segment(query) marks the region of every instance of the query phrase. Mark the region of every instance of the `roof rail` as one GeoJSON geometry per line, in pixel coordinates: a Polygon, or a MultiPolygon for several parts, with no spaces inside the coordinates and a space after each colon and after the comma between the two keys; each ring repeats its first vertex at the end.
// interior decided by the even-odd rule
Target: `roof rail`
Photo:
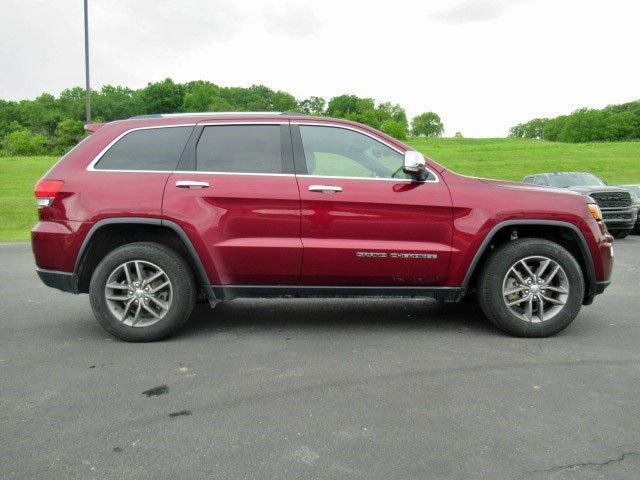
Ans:
{"type": "Polygon", "coordinates": [[[159,114],[155,114],[141,115],[130,117],[131,119],[154,118],[188,117],[199,116],[207,116],[230,115],[248,116],[255,115],[282,115],[284,112],[272,112],[268,111],[250,112],[245,112],[191,112],[179,113],[159,114]]]}

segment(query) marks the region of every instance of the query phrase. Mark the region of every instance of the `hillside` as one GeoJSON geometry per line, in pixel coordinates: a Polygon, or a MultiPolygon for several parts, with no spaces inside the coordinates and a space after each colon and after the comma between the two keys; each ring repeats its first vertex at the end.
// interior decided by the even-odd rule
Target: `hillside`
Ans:
{"type": "MultiPolygon", "coordinates": [[[[468,175],[513,180],[521,180],[523,176],[532,173],[563,170],[579,170],[592,172],[610,183],[640,183],[640,142],[564,144],[512,138],[502,139],[454,139],[450,138],[420,139],[409,139],[409,144],[454,171],[468,175]]],[[[0,157],[0,241],[28,240],[29,230],[36,220],[36,212],[33,189],[36,180],[56,161],[56,157],[0,157]]]]}

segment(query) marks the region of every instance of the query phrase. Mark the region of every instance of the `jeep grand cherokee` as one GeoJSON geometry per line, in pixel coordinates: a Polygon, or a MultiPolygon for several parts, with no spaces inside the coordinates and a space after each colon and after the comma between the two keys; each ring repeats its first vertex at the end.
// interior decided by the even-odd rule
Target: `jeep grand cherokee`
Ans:
{"type": "Polygon", "coordinates": [[[598,206],[587,196],[568,191],[458,175],[394,139],[367,126],[344,120],[275,113],[150,115],[86,127],[93,133],[66,155],[35,185],[39,221],[31,233],[38,274],[45,284],[72,293],[88,293],[96,319],[109,333],[128,341],[152,341],[168,336],[187,321],[198,298],[207,299],[212,304],[240,297],[430,297],[447,302],[476,297],[485,316],[498,327],[514,335],[532,337],[549,336],[569,326],[580,310],[608,285],[612,267],[612,238],[607,232],[598,206]]]}

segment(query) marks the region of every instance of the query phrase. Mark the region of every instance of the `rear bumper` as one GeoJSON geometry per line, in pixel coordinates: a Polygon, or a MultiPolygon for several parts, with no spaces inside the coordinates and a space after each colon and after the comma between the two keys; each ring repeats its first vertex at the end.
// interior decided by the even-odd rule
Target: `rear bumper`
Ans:
{"type": "Polygon", "coordinates": [[[39,277],[44,284],[50,287],[63,291],[78,294],[78,285],[77,276],[73,273],[38,268],[36,271],[39,277]]]}

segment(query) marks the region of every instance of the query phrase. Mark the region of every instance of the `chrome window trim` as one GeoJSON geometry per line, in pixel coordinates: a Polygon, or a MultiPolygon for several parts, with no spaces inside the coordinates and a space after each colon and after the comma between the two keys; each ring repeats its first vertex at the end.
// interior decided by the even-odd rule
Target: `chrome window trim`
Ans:
{"type": "Polygon", "coordinates": [[[296,176],[304,178],[316,178],[320,179],[323,178],[334,179],[357,180],[361,180],[384,181],[398,183],[438,183],[435,181],[420,181],[412,179],[381,178],[375,177],[358,177],[338,176],[334,176],[312,175],[305,174],[296,176]]]}
{"type": "Polygon", "coordinates": [[[209,116],[250,116],[271,115],[276,116],[283,115],[283,112],[271,112],[267,111],[249,112],[234,112],[231,111],[227,112],[186,112],[182,113],[160,114],[159,115],[160,118],[177,118],[186,117],[209,116]]]}
{"type": "Polygon", "coordinates": [[[197,123],[190,123],[188,124],[162,125],[156,126],[135,127],[125,131],[119,135],[97,154],[86,168],[87,171],[100,172],[121,172],[144,173],[170,173],[174,170],[169,171],[163,170],[146,170],[112,169],[98,169],[94,167],[106,153],[109,149],[125,136],[135,131],[144,130],[164,128],[185,127],[195,127],[197,123]]]}
{"type": "Polygon", "coordinates": [[[288,177],[293,177],[296,175],[289,173],[264,173],[242,172],[221,172],[207,171],[179,170],[175,170],[169,173],[179,174],[200,175],[228,175],[251,176],[265,176],[288,177]]]}
{"type": "Polygon", "coordinates": [[[351,126],[317,122],[291,121],[286,120],[276,121],[247,121],[217,122],[213,120],[194,123],[184,123],[172,125],[161,125],[138,127],[131,128],[121,133],[97,154],[86,168],[87,171],[96,172],[121,173],[149,173],[164,174],[181,173],[190,174],[219,175],[264,176],[323,178],[357,180],[369,180],[402,183],[439,183],[439,176],[426,165],[425,169],[433,176],[434,180],[419,181],[411,179],[401,179],[365,177],[331,176],[283,173],[279,174],[271,173],[224,172],[183,170],[162,170],[98,169],[94,167],[111,147],[127,134],[140,130],[181,127],[239,125],[281,125],[285,124],[319,126],[347,129],[363,134],[403,155],[403,151],[365,131],[351,126]]]}
{"type": "MultiPolygon", "coordinates": [[[[404,151],[403,151],[391,144],[359,128],[347,125],[324,123],[320,122],[290,121],[291,125],[321,126],[333,128],[340,128],[357,132],[363,134],[384,145],[404,156],[404,151]]],[[[326,178],[332,178],[337,179],[341,178],[345,179],[368,180],[375,180],[399,182],[412,183],[439,183],[439,178],[437,174],[427,166],[425,164],[425,169],[433,176],[434,180],[430,180],[420,181],[412,179],[377,178],[375,177],[349,177],[335,176],[313,175],[306,174],[297,176],[301,177],[326,178]]]]}

